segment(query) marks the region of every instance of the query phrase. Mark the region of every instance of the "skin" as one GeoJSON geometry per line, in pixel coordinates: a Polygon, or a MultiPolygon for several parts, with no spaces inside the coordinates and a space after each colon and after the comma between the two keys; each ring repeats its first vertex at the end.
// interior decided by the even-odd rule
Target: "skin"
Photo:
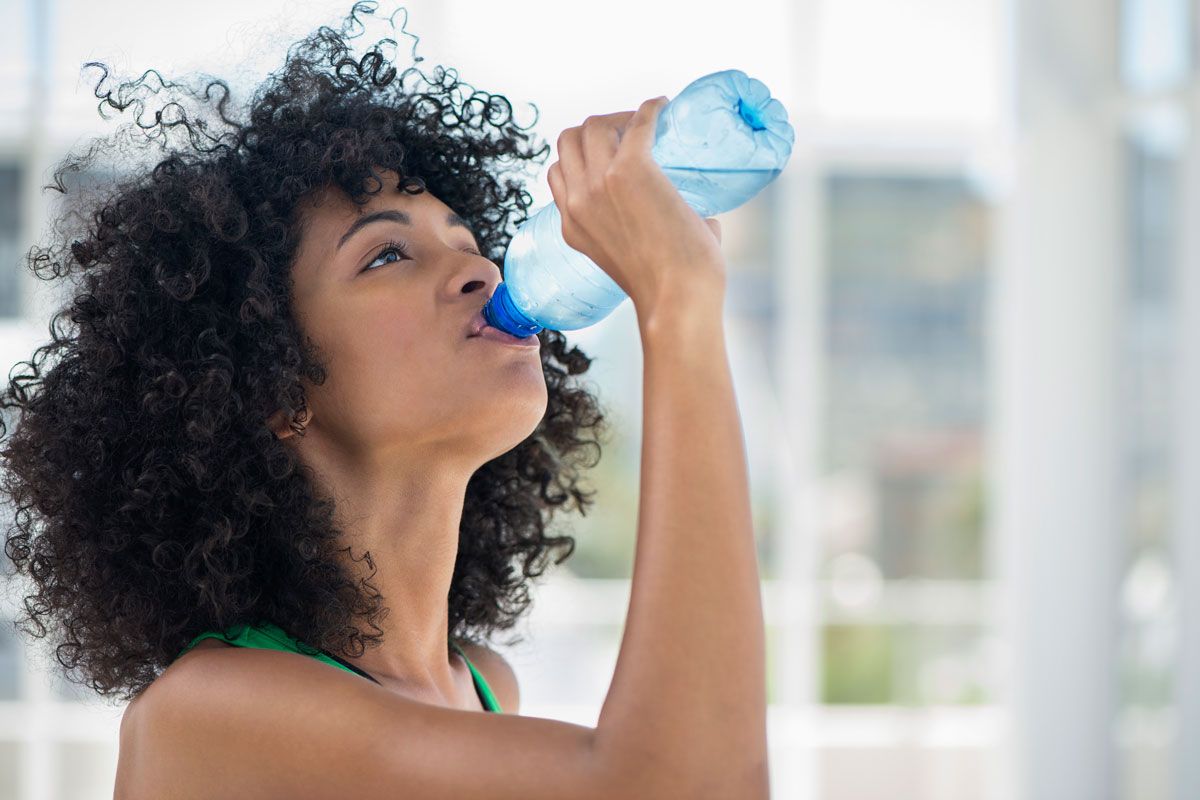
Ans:
{"type": "Polygon", "coordinates": [[[323,490],[336,499],[336,518],[356,559],[369,549],[377,571],[371,581],[385,597],[391,611],[381,623],[385,643],[347,661],[376,677],[386,687],[438,705],[478,707],[467,668],[457,656],[447,659],[448,597],[468,479],[481,465],[513,448],[530,435],[544,415],[548,399],[538,348],[516,348],[482,338],[467,338],[468,326],[501,281],[500,268],[479,254],[478,244],[468,228],[446,224],[452,210],[428,191],[413,196],[395,189],[398,176],[384,171],[385,189],[360,209],[339,191],[325,191],[301,207],[304,230],[293,272],[293,309],[304,332],[317,343],[329,367],[324,385],[307,385],[306,435],[295,435],[280,412],[268,424],[317,475],[323,490]],[[355,220],[386,210],[407,212],[412,225],[389,219],[366,224],[338,245],[355,220]],[[402,243],[409,256],[384,251],[390,240],[402,243]]]}
{"type": "MultiPolygon", "coordinates": [[[[266,650],[182,656],[156,683],[167,688],[145,710],[147,724],[122,728],[122,753],[129,752],[118,798],[215,796],[391,799],[399,793],[414,800],[661,800],[667,798],[764,800],[769,797],[766,727],[765,639],[744,446],[722,323],[726,276],[718,224],[698,219],[649,158],[655,115],[662,101],[646,101],[637,112],[591,118],[559,137],[560,157],[547,176],[563,217],[563,238],[609,272],[634,301],[643,348],[643,432],[637,541],[628,614],[612,682],[595,727],[531,716],[467,713],[409,699],[308,659],[266,650]]],[[[416,297],[414,313],[436,323],[448,314],[450,287],[461,286],[457,256],[445,255],[445,266],[416,297]]],[[[356,465],[372,447],[340,442],[356,465]]],[[[501,436],[485,426],[471,430],[483,443],[501,436]]],[[[405,422],[388,420],[375,426],[378,438],[405,422]]],[[[327,399],[326,414],[348,402],[344,393],[327,399]]],[[[443,431],[441,439],[469,453],[464,441],[443,431]]],[[[470,386],[443,387],[439,398],[466,391],[470,386]]],[[[345,332],[336,340],[354,344],[360,339],[345,332]]],[[[393,642],[388,654],[412,653],[393,642]]],[[[372,419],[344,415],[359,427],[372,419]]],[[[495,369],[476,374],[499,382],[495,369]]],[[[397,348],[390,338],[377,347],[397,348]]]]}

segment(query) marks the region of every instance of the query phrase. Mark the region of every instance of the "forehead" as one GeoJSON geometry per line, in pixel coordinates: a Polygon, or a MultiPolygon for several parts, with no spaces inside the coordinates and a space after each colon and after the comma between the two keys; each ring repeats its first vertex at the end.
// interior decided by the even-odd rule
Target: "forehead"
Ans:
{"type": "Polygon", "coordinates": [[[421,225],[431,221],[435,224],[447,224],[468,227],[467,223],[427,189],[415,194],[397,190],[394,178],[386,180],[383,189],[376,194],[370,196],[364,205],[355,204],[339,187],[322,187],[300,204],[299,213],[307,231],[319,229],[326,234],[333,228],[342,233],[352,224],[361,218],[382,210],[399,210],[411,225],[421,225]]]}

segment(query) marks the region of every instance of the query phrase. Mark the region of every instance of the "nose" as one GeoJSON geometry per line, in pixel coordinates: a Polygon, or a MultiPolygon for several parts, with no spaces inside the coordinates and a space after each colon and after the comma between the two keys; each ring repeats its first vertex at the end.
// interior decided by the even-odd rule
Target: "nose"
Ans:
{"type": "Polygon", "coordinates": [[[492,294],[502,280],[501,272],[497,266],[489,260],[483,257],[472,255],[468,255],[461,265],[453,274],[451,287],[460,295],[474,294],[481,307],[492,294]]]}

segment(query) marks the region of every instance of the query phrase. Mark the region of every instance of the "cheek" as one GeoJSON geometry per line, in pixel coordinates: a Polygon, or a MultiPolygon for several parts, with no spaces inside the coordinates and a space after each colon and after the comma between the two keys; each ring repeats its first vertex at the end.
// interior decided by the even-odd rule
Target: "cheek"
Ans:
{"type": "Polygon", "coordinates": [[[350,359],[357,377],[372,384],[394,387],[409,394],[419,392],[422,384],[439,384],[453,372],[453,343],[446,340],[446,335],[434,322],[404,311],[387,310],[363,315],[343,331],[343,337],[349,343],[350,359]]]}
{"type": "Polygon", "coordinates": [[[433,343],[433,337],[419,319],[410,314],[389,308],[360,308],[348,309],[335,320],[330,320],[330,349],[345,365],[343,372],[359,377],[370,378],[372,373],[391,372],[405,361],[419,361],[423,350],[433,343]]]}
{"type": "Polygon", "coordinates": [[[389,417],[398,407],[416,412],[424,405],[445,394],[444,383],[462,379],[454,372],[452,346],[431,322],[405,310],[361,307],[333,319],[326,319],[325,334],[318,342],[329,359],[328,387],[334,388],[341,403],[373,418],[376,411],[386,412],[389,417]]]}

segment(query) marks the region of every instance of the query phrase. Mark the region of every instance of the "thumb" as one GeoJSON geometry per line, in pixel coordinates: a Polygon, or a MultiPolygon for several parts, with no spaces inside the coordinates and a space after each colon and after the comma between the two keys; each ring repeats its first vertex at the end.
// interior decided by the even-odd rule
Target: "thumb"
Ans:
{"type": "Polygon", "coordinates": [[[626,150],[632,153],[643,152],[648,155],[654,142],[656,125],[659,112],[668,102],[668,98],[662,96],[645,100],[633,114],[624,128],[620,137],[619,151],[626,150]]]}
{"type": "Polygon", "coordinates": [[[722,240],[721,233],[721,226],[719,221],[715,218],[705,218],[705,222],[713,232],[718,242],[720,244],[722,240]]]}

